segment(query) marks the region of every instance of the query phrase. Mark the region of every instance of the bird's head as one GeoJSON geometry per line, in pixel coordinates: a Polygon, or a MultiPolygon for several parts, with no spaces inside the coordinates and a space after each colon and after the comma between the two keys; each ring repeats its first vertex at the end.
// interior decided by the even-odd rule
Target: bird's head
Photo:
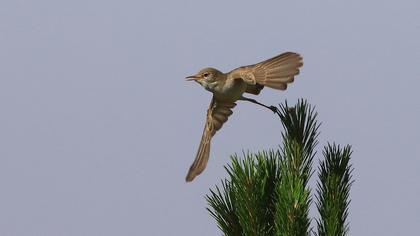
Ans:
{"type": "Polygon", "coordinates": [[[190,76],[186,77],[187,81],[195,81],[204,86],[205,84],[209,84],[210,83],[215,82],[221,72],[216,69],[212,68],[207,68],[200,70],[197,74],[190,76]]]}

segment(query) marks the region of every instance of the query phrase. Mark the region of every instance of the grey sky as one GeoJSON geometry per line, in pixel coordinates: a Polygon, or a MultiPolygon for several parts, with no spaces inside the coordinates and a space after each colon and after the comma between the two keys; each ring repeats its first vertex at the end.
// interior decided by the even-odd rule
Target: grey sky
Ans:
{"type": "Polygon", "coordinates": [[[300,74],[286,92],[265,89],[258,100],[270,104],[281,103],[286,97],[292,104],[301,96],[317,107],[322,123],[319,150],[328,141],[353,145],[354,176],[356,180],[351,192],[350,223],[351,235],[413,235],[418,232],[420,183],[420,127],[418,123],[420,119],[420,18],[418,1],[348,1],[340,4],[335,1],[293,3],[276,1],[262,3],[242,1],[103,1],[95,0],[57,1],[1,0],[0,8],[0,235],[221,235],[215,223],[206,211],[205,194],[226,175],[222,165],[227,164],[229,155],[244,149],[253,151],[277,147],[280,142],[280,123],[272,114],[252,104],[240,103],[229,121],[213,140],[210,162],[206,171],[190,184],[184,182],[185,174],[195,155],[203,127],[205,114],[211,95],[196,84],[184,82],[184,77],[194,73],[202,67],[211,66],[227,71],[241,65],[254,63],[286,51],[294,51],[303,54],[305,64],[300,74]]]}

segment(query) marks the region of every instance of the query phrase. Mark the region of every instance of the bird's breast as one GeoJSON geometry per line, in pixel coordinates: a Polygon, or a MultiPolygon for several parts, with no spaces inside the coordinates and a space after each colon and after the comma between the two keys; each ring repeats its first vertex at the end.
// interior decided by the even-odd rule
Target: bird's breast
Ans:
{"type": "Polygon", "coordinates": [[[223,83],[222,83],[214,88],[214,92],[213,92],[217,99],[225,101],[229,101],[234,102],[238,100],[246,90],[246,84],[241,80],[228,79],[223,83]]]}

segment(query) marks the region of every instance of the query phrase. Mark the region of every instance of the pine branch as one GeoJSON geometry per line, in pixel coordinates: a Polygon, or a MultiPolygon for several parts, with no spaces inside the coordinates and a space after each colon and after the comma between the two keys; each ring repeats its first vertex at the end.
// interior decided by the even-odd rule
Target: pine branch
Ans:
{"type": "MultiPolygon", "coordinates": [[[[245,153],[241,160],[237,155],[231,156],[231,164],[225,168],[229,175],[228,179],[222,180],[222,188],[216,187],[206,196],[209,206],[208,210],[217,223],[224,235],[248,235],[252,236],[277,235],[299,236],[304,235],[309,235],[312,231],[310,227],[309,208],[312,201],[308,182],[313,172],[312,168],[313,160],[315,154],[314,149],[317,143],[319,125],[316,119],[317,114],[311,106],[304,100],[300,100],[295,107],[289,107],[286,101],[276,113],[280,118],[285,131],[282,133],[283,145],[279,151],[262,152],[255,154],[245,153]]],[[[343,149],[334,145],[328,145],[323,152],[326,159],[320,162],[319,177],[317,188],[316,204],[321,216],[321,220],[317,220],[318,230],[318,235],[346,235],[348,228],[346,221],[348,213],[350,187],[352,183],[351,178],[352,167],[349,163],[351,152],[350,145],[343,149]]]]}
{"type": "Polygon", "coordinates": [[[284,105],[280,103],[280,109],[277,113],[281,120],[285,130],[282,134],[284,147],[287,146],[285,142],[289,142],[292,140],[302,147],[302,158],[295,161],[302,161],[302,163],[295,163],[303,168],[302,173],[307,173],[307,176],[303,176],[306,184],[312,173],[310,170],[312,165],[312,161],[315,154],[314,149],[318,143],[317,139],[319,134],[318,130],[320,125],[316,122],[317,114],[314,110],[314,108],[309,105],[306,100],[300,99],[295,107],[289,107],[286,100],[284,105]]]}
{"type": "Polygon", "coordinates": [[[312,107],[303,100],[300,100],[294,109],[287,106],[287,102],[281,106],[277,113],[282,121],[285,131],[282,135],[283,139],[282,158],[280,164],[280,174],[281,178],[277,185],[276,190],[278,198],[276,206],[275,224],[277,235],[310,235],[310,227],[309,208],[311,203],[310,190],[307,184],[312,172],[312,162],[314,155],[314,148],[317,143],[318,130],[319,126],[316,120],[317,115],[312,107]]]}
{"type": "Polygon", "coordinates": [[[220,229],[225,235],[234,236],[238,236],[242,235],[242,228],[237,217],[236,212],[234,195],[231,183],[225,179],[222,183],[222,191],[216,186],[216,191],[210,190],[211,194],[206,196],[207,201],[209,205],[213,210],[207,207],[207,209],[216,221],[220,229]]]}
{"type": "Polygon", "coordinates": [[[321,219],[317,220],[318,230],[318,235],[321,236],[332,235],[343,236],[347,234],[348,230],[348,225],[346,221],[348,214],[348,208],[350,203],[349,196],[350,188],[353,182],[351,179],[352,168],[349,162],[352,151],[350,146],[348,145],[342,149],[338,146],[329,144],[324,149],[323,154],[325,159],[320,162],[319,173],[319,180],[317,184],[317,206],[321,219]]]}
{"type": "Polygon", "coordinates": [[[229,175],[230,179],[224,181],[223,192],[217,186],[215,191],[211,190],[211,194],[207,196],[207,201],[212,209],[207,208],[210,213],[216,220],[219,227],[225,235],[273,235],[274,230],[273,226],[274,222],[273,212],[275,199],[275,186],[279,178],[278,162],[279,156],[278,152],[271,151],[269,152],[263,152],[256,154],[245,154],[242,161],[236,155],[231,157],[233,163],[227,167],[225,167],[229,175]]]}

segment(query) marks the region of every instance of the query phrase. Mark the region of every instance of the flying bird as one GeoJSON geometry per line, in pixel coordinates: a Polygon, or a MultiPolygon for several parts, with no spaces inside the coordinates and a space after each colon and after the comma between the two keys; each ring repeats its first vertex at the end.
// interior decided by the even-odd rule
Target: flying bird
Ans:
{"type": "Polygon", "coordinates": [[[239,67],[227,73],[225,73],[213,68],[207,68],[200,70],[196,75],[185,77],[189,81],[195,81],[207,90],[214,93],[207,112],[206,121],[200,144],[195,159],[190,168],[186,177],[186,181],[190,182],[198,175],[202,173],[206,166],[209,158],[211,139],[227,120],[232,113],[232,109],[236,106],[236,101],[240,100],[247,101],[263,106],[275,112],[277,108],[272,106],[265,105],[253,99],[244,97],[244,93],[258,95],[265,86],[279,90],[286,90],[288,84],[294,82],[294,76],[299,75],[299,69],[303,64],[303,59],[299,54],[291,52],[287,52],[256,64],[239,67]]]}

